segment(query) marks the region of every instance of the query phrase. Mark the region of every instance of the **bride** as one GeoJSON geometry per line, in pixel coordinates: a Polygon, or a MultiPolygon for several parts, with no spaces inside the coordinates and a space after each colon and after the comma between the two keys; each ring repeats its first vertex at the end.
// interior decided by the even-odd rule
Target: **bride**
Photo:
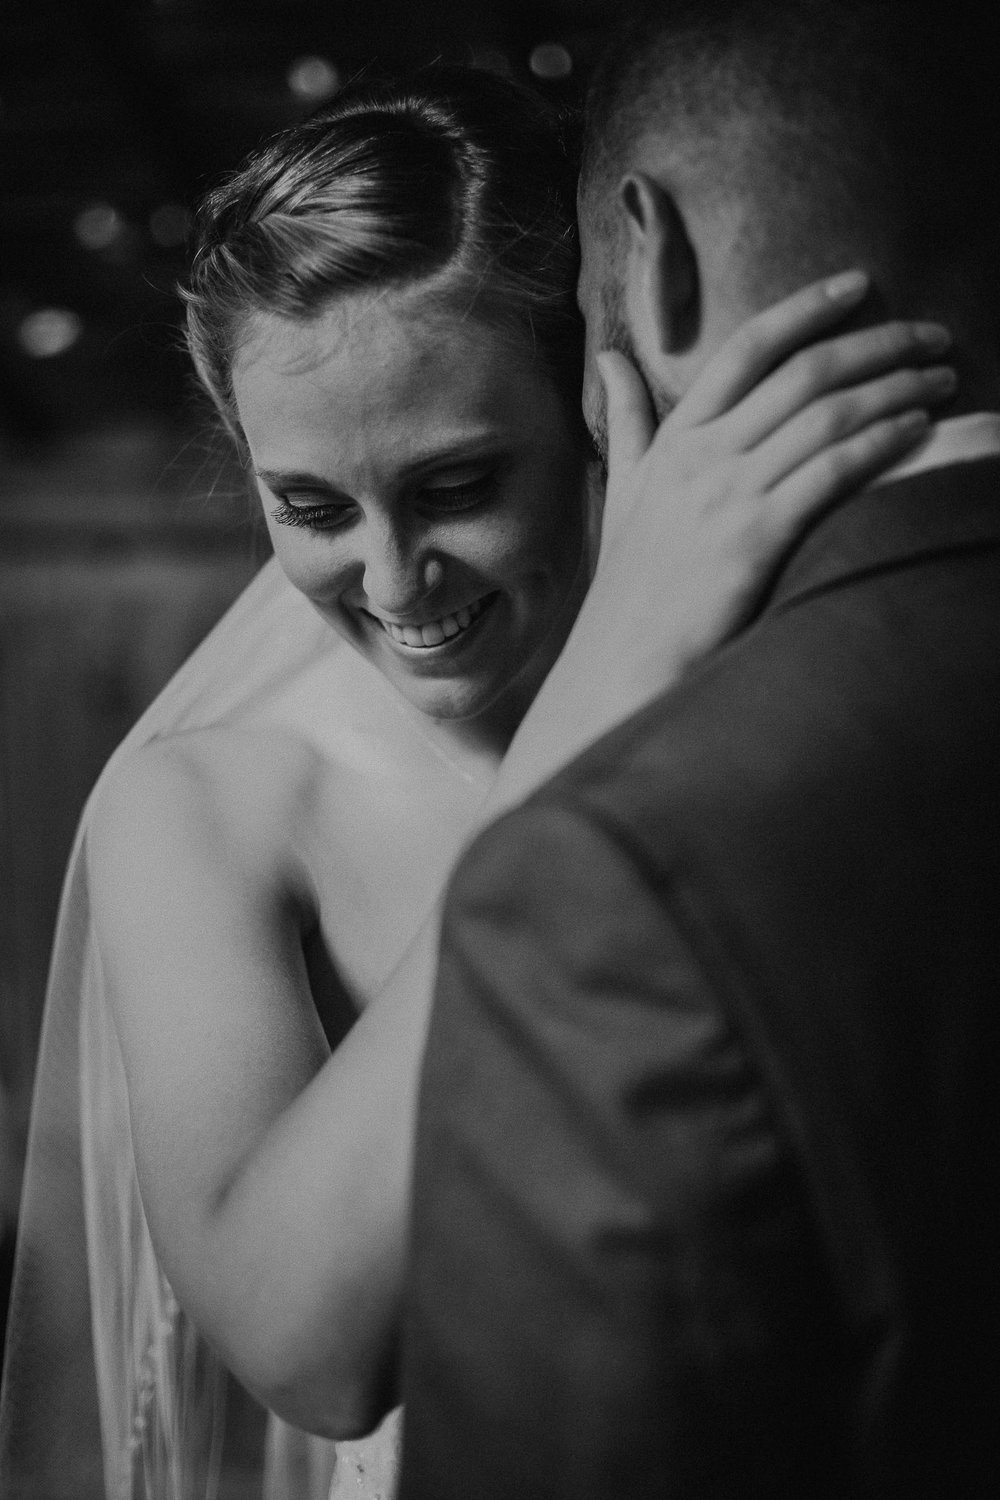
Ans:
{"type": "Polygon", "coordinates": [[[389,1495],[396,1419],[365,1438],[392,1403],[415,1077],[424,1038],[436,899],[465,839],[503,800],[520,794],[717,641],[807,514],[914,443],[935,374],[919,367],[927,331],[904,324],[813,345],[863,297],[862,276],[811,288],[764,314],[720,355],[647,446],[646,464],[671,502],[652,512],[628,492],[626,458],[648,418],[636,377],[621,360],[607,368],[612,486],[599,559],[588,506],[588,450],[579,414],[583,335],[577,310],[573,164],[555,120],[531,97],[488,75],[443,69],[402,85],[359,86],[271,143],[204,202],[187,302],[189,342],[197,369],[246,461],[276,555],[135,728],[102,777],[83,820],[64,894],[39,1064],[4,1398],[4,1494],[139,1497],[389,1495]],[[648,523],[661,532],[653,597],[616,537],[648,523]],[[81,1298],[89,1304],[91,1348],[70,1360],[60,1333],[81,1298]],[[771,413],[752,456],[733,447],[743,404],[771,413]],[[774,431],[807,433],[771,471],[760,459],[774,431]],[[690,515],[697,495],[711,523],[671,535],[671,513],[690,515]],[[614,668],[594,675],[588,640],[614,668]],[[641,617],[642,653],[628,644],[641,617]]]}

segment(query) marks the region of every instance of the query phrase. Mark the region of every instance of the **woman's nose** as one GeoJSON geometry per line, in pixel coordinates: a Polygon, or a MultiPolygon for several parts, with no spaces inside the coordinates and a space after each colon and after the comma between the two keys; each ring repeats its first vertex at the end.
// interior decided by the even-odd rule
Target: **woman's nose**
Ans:
{"type": "Polygon", "coordinates": [[[363,587],[369,604],[387,615],[404,615],[412,611],[440,583],[443,572],[441,561],[418,537],[406,535],[395,527],[368,527],[364,558],[363,587]]]}

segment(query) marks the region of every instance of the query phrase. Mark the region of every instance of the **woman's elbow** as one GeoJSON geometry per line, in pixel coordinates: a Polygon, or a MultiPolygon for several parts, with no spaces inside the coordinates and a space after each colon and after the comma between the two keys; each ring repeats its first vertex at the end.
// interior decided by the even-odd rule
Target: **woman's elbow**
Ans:
{"type": "Polygon", "coordinates": [[[316,1435],[340,1441],[359,1438],[373,1431],[396,1402],[394,1363],[391,1359],[346,1358],[343,1350],[317,1359],[298,1347],[282,1347],[275,1341],[233,1361],[234,1372],[261,1403],[288,1423],[316,1435]]]}

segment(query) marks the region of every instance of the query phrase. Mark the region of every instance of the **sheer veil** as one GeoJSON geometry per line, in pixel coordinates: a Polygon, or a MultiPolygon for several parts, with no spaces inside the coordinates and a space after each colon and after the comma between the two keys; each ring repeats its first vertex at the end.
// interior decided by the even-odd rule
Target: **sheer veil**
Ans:
{"type": "MultiPolygon", "coordinates": [[[[336,1467],[335,1494],[377,1495],[388,1482],[395,1449],[394,1422],[360,1443],[335,1445],[304,1435],[267,1416],[236,1384],[179,1308],[156,1262],[135,1178],[124,1071],[106,999],[89,908],[86,860],[88,814],[85,810],[70,860],[56,933],[34,1094],[0,1410],[0,1495],[14,1500],[206,1500],[265,1496],[269,1500],[326,1500],[336,1467]],[[370,1487],[352,1487],[352,1472],[368,1473],[370,1487]]],[[[138,747],[164,732],[253,718],[275,687],[329,645],[329,629],[273,563],[268,563],[142,717],[109,763],[108,772],[138,747]]]]}

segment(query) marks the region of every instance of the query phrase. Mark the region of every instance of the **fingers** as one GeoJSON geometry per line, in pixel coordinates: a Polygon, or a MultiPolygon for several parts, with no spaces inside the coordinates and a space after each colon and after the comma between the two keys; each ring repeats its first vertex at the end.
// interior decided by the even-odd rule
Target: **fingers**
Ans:
{"type": "Polygon", "coordinates": [[[812,284],[748,320],[714,355],[675,410],[675,417],[682,417],[686,426],[710,421],[728,411],[779,362],[843,318],[863,300],[871,285],[867,274],[857,269],[812,284]]]}
{"type": "Polygon", "coordinates": [[[610,490],[616,478],[630,471],[646,452],[657,430],[657,421],[644,381],[630,361],[623,355],[614,351],[604,351],[596,356],[596,363],[605,387],[608,453],[607,458],[610,490]]]}
{"type": "Polygon", "coordinates": [[[916,408],[926,408],[948,398],[955,391],[956,379],[954,371],[945,365],[925,368],[896,370],[851,388],[822,396],[777,429],[745,459],[751,466],[755,485],[762,491],[772,490],[796,470],[818,458],[826,449],[839,447],[866,428],[916,408]]]}
{"type": "Polygon", "coordinates": [[[825,340],[791,356],[756,387],[724,419],[729,439],[737,451],[744,451],[760,443],[785,422],[825,393],[853,386],[884,371],[940,357],[951,344],[949,330],[936,323],[899,321],[882,324],[825,340]]]}
{"type": "Polygon", "coordinates": [[[839,443],[826,448],[792,473],[772,492],[767,505],[767,524],[776,530],[771,542],[777,548],[791,543],[803,525],[814,517],[818,510],[857,489],[912,450],[926,435],[931,420],[925,411],[909,410],[873,423],[839,443]]]}

